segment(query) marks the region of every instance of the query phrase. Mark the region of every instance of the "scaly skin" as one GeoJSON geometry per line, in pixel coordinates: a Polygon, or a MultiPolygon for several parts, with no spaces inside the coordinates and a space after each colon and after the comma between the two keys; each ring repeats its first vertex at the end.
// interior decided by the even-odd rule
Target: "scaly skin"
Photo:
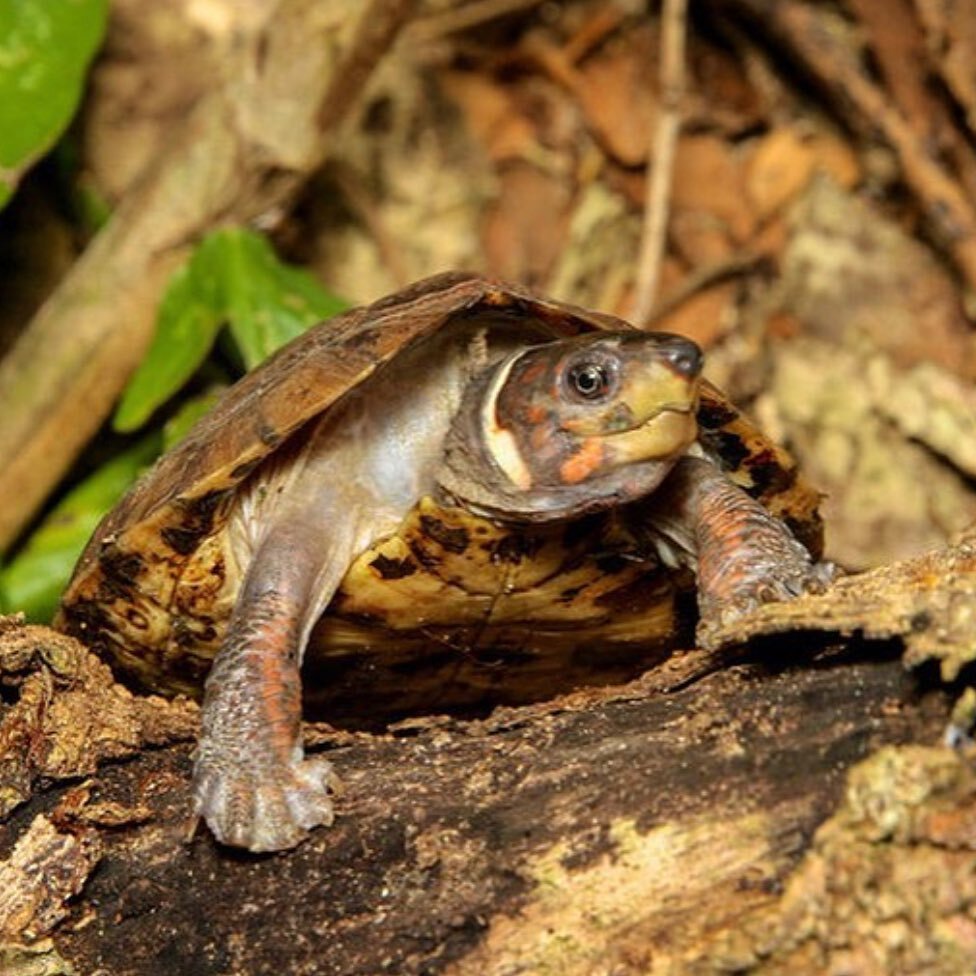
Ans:
{"type": "Polygon", "coordinates": [[[765,603],[788,600],[805,592],[821,592],[835,575],[832,563],[815,563],[804,546],[797,541],[785,525],[710,462],[687,456],[674,468],[657,502],[664,510],[670,508],[672,520],[683,524],[690,534],[697,577],[700,618],[697,637],[702,648],[713,647],[712,635],[722,626],[765,603]]]}
{"type": "Polygon", "coordinates": [[[353,558],[377,536],[393,532],[412,505],[427,468],[434,464],[457,398],[447,395],[462,383],[464,362],[443,355],[440,369],[428,367],[421,373],[418,358],[407,354],[400,383],[390,377],[368,402],[352,396],[344,406],[323,417],[292,450],[284,449],[239,496],[228,521],[234,562],[245,571],[226,634],[206,683],[201,738],[194,773],[195,807],[221,842],[253,851],[280,850],[296,846],[312,827],[332,822],[331,770],[326,760],[304,760],[300,737],[301,701],[300,666],[310,629],[331,600],[353,558]]]}
{"type": "Polygon", "coordinates": [[[324,520],[286,510],[271,518],[242,583],[228,629],[205,685],[201,735],[194,770],[194,805],[220,842],[262,853],[296,846],[310,828],[333,821],[330,793],[331,767],[324,759],[304,760],[301,742],[301,684],[299,671],[306,631],[336,586],[341,568],[322,574],[336,552],[340,561],[348,558],[349,539],[339,527],[329,533],[324,520]]]}
{"type": "Polygon", "coordinates": [[[255,851],[273,851],[297,846],[309,828],[333,822],[333,811],[328,793],[332,766],[324,759],[304,760],[300,740],[301,690],[297,656],[301,605],[283,593],[272,589],[237,604],[226,640],[207,680],[200,742],[194,770],[194,805],[221,842],[255,851]]]}

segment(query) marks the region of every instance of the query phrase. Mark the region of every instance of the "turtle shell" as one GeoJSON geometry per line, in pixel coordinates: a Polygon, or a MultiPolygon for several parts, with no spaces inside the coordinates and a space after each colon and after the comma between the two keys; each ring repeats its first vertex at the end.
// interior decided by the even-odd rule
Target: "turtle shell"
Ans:
{"type": "MultiPolygon", "coordinates": [[[[691,581],[677,578],[656,561],[631,509],[549,526],[503,526],[425,497],[392,538],[380,539],[354,561],[329,609],[313,632],[306,661],[306,689],[326,689],[332,718],[338,703],[360,698],[372,682],[376,698],[404,710],[427,704],[530,699],[552,693],[556,675],[575,685],[597,672],[601,679],[630,676],[686,635],[678,598],[691,581]],[[515,681],[509,671],[518,664],[524,676],[515,681]]],[[[236,489],[287,441],[403,351],[439,331],[484,319],[526,328],[528,342],[568,337],[587,331],[632,329],[619,319],[536,296],[521,288],[459,273],[433,277],[369,306],[354,309],[305,333],[235,385],[181,443],[159,461],[97,528],[64,595],[56,625],[81,638],[149,690],[198,694],[228,619],[239,580],[223,532],[236,489]]],[[[799,478],[791,457],[767,439],[714,388],[705,383],[698,416],[702,448],[737,482],[785,522],[816,557],[820,548],[819,495],[799,478]]]]}

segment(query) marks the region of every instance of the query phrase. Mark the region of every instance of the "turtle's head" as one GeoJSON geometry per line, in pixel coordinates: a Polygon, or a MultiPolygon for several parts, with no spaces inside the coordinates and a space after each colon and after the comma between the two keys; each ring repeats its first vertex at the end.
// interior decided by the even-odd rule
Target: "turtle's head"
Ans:
{"type": "Polygon", "coordinates": [[[592,334],[524,349],[506,358],[478,381],[458,419],[448,443],[447,467],[464,479],[441,478],[442,484],[460,501],[502,517],[541,519],[563,518],[629,501],[652,492],[698,436],[695,416],[703,355],[692,341],[672,334],[629,332],[592,334]],[[464,460],[457,455],[459,427],[466,442],[464,460]]]}

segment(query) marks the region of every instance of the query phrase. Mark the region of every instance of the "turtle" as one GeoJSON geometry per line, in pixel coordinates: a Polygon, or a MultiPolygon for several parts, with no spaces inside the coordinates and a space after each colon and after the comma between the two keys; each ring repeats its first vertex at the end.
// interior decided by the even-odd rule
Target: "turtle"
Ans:
{"type": "Polygon", "coordinates": [[[395,693],[410,699],[411,660],[426,653],[455,661],[476,647],[496,653],[503,666],[484,666],[502,684],[507,656],[535,662],[555,651],[592,658],[674,645],[681,594],[696,590],[703,647],[719,625],[764,603],[825,587],[832,568],[820,559],[819,494],[799,477],[795,463],[702,377],[703,354],[688,337],[636,329],[621,319],[539,296],[527,288],[450,271],[318,325],[294,340],[226,391],[213,410],[151,468],[95,530],[63,595],[55,625],[96,649],[122,674],[148,690],[202,696],[202,723],[193,767],[193,807],[222,844],[258,852],[288,849],[333,818],[331,765],[322,757],[305,757],[301,738],[302,686],[317,682],[316,661],[394,658],[395,693]]]}

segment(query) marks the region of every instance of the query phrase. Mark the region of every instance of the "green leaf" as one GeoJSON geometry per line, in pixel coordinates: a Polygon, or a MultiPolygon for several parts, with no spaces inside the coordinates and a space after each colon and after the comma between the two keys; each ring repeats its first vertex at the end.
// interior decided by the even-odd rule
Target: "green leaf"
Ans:
{"type": "Polygon", "coordinates": [[[41,622],[51,620],[60,595],[67,583],[75,563],[102,516],[116,503],[142,470],[156,458],[161,446],[161,435],[155,431],[109,461],[69,492],[44,520],[13,560],[0,571],[0,604],[5,612],[23,611],[32,620],[41,622]]]}
{"type": "Polygon", "coordinates": [[[161,303],[155,336],[146,355],[124,391],[113,418],[113,429],[124,433],[139,429],[157,408],[164,403],[185,384],[207,357],[222,324],[220,284],[212,274],[205,260],[200,260],[202,245],[186,266],[175,273],[161,303]]]}
{"type": "Polygon", "coordinates": [[[156,333],[148,353],[125,390],[112,422],[117,431],[126,432],[140,428],[154,411],[173,396],[195,372],[210,352],[221,326],[226,322],[248,370],[313,324],[344,310],[348,304],[320,287],[309,273],[281,262],[265,238],[245,229],[229,228],[210,233],[198,246],[186,266],[174,276],[161,304],[156,333]]]}
{"type": "Polygon", "coordinates": [[[72,117],[81,97],[87,68],[103,36],[107,18],[108,0],[0,0],[0,180],[6,193],[0,193],[0,206],[26,169],[54,143],[72,117]]]}
{"type": "Polygon", "coordinates": [[[215,243],[219,247],[227,314],[232,336],[249,370],[311,326],[346,309],[348,304],[323,289],[307,271],[281,263],[265,237],[246,230],[232,229],[221,232],[215,243]]]}

